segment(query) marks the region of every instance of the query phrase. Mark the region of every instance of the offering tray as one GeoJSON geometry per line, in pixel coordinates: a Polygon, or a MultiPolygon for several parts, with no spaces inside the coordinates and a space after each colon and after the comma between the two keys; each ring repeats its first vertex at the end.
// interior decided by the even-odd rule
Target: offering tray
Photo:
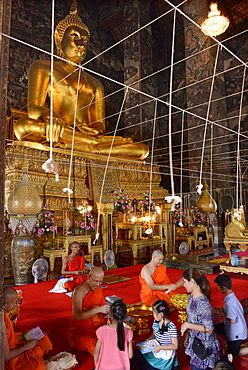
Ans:
{"type": "Polygon", "coordinates": [[[139,305],[127,307],[127,311],[128,315],[135,318],[135,325],[139,335],[146,334],[150,332],[150,330],[148,324],[148,317],[152,315],[152,308],[153,307],[142,304],[140,305],[139,305]]]}
{"type": "Polygon", "coordinates": [[[175,307],[178,312],[178,321],[182,323],[187,321],[186,307],[187,309],[189,295],[187,294],[174,294],[170,299],[170,301],[174,307],[175,307]]]}

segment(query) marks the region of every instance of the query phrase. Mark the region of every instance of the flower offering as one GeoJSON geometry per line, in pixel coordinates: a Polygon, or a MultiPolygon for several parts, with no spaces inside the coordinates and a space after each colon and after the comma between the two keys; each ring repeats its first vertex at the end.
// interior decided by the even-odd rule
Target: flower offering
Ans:
{"type": "Polygon", "coordinates": [[[114,207],[118,212],[118,214],[128,213],[129,212],[131,207],[130,202],[128,195],[125,194],[123,189],[119,188],[117,190],[113,191],[113,194],[116,195],[117,199],[115,203],[114,202],[114,207]]]}
{"type": "Polygon", "coordinates": [[[143,195],[143,199],[139,201],[140,206],[141,204],[141,210],[142,208],[143,212],[148,213],[150,210],[150,212],[154,212],[156,211],[156,207],[155,203],[151,194],[149,194],[149,191],[147,191],[142,194],[143,195]]]}
{"type": "Polygon", "coordinates": [[[183,227],[187,225],[186,215],[185,215],[184,211],[180,209],[180,205],[177,204],[175,207],[175,211],[173,212],[172,213],[172,221],[175,225],[177,227],[183,227]]]}
{"type": "Polygon", "coordinates": [[[93,216],[91,213],[91,211],[92,207],[88,206],[78,206],[76,210],[75,211],[74,217],[75,219],[75,225],[78,229],[83,231],[86,232],[94,233],[95,229],[95,221],[93,216]]]}
{"type": "Polygon", "coordinates": [[[53,236],[53,234],[56,230],[56,228],[54,218],[54,211],[49,210],[47,205],[44,205],[40,213],[38,215],[38,226],[36,226],[35,231],[35,235],[36,237],[53,236]]]}

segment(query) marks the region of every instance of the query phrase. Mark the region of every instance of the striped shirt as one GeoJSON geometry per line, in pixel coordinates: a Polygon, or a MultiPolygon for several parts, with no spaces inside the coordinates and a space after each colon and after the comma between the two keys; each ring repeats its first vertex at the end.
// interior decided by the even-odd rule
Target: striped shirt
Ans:
{"type": "Polygon", "coordinates": [[[168,345],[172,343],[172,342],[171,338],[175,337],[176,338],[178,337],[177,332],[177,330],[175,324],[171,321],[165,325],[168,327],[168,331],[165,331],[162,333],[159,332],[159,322],[155,320],[154,320],[152,328],[153,328],[154,335],[156,339],[160,344],[161,345],[168,345]]]}

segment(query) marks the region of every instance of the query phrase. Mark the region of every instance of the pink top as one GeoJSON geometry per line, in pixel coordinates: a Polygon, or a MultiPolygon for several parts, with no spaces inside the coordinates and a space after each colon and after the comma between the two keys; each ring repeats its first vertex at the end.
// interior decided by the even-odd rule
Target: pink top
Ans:
{"type": "Polygon", "coordinates": [[[100,350],[97,364],[95,370],[130,370],[130,364],[128,352],[128,343],[132,340],[133,336],[133,332],[129,329],[124,327],[125,337],[125,342],[124,351],[120,351],[118,347],[117,340],[117,330],[108,326],[103,326],[98,328],[96,332],[97,338],[102,342],[100,350]]]}

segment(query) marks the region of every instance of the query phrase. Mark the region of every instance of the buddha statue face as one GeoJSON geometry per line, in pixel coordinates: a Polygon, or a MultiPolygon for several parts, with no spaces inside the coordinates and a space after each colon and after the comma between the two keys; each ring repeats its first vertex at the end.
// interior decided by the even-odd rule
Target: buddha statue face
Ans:
{"type": "Polygon", "coordinates": [[[89,38],[87,31],[77,26],[69,26],[65,32],[63,37],[61,41],[60,47],[62,54],[62,56],[66,59],[76,63],[80,63],[85,58],[87,51],[87,46],[89,38]]]}

